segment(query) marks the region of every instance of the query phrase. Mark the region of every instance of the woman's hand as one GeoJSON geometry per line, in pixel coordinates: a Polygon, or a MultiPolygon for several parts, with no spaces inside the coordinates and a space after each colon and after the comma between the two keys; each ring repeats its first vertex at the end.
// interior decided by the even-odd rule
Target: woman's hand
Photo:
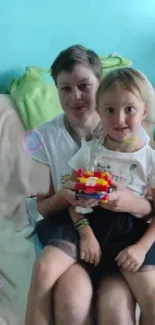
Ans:
{"type": "Polygon", "coordinates": [[[75,182],[69,181],[65,183],[59,191],[59,194],[60,196],[65,198],[72,206],[89,207],[93,207],[98,205],[99,204],[99,200],[93,199],[79,199],[79,201],[76,197],[76,193],[74,189],[75,189],[75,182]]]}

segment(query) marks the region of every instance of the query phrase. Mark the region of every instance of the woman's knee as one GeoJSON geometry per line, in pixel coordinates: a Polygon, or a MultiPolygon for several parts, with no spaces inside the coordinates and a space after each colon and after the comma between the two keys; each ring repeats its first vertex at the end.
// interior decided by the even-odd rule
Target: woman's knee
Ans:
{"type": "Polygon", "coordinates": [[[127,284],[121,275],[115,276],[106,277],[102,282],[98,290],[97,301],[97,311],[99,322],[99,324],[112,325],[135,325],[135,302],[131,292],[127,284]]]}
{"type": "Polygon", "coordinates": [[[35,283],[38,287],[45,285],[43,284],[49,280],[49,270],[47,266],[46,261],[43,257],[40,257],[39,260],[38,258],[34,264],[32,274],[32,281],[34,285],[35,283]]]}
{"type": "Polygon", "coordinates": [[[93,291],[91,281],[88,275],[84,269],[79,265],[78,264],[74,264],[71,268],[64,273],[58,281],[55,287],[54,298],[54,303],[56,310],[56,312],[60,312],[65,310],[65,312],[74,313],[78,314],[79,313],[86,312],[86,314],[90,310],[93,293],[93,291]]]}
{"type": "Polygon", "coordinates": [[[149,319],[150,317],[154,319],[155,319],[155,270],[150,270],[152,271],[147,270],[149,271],[141,272],[137,272],[133,273],[129,272],[125,272],[124,275],[130,286],[132,291],[133,292],[140,307],[140,309],[142,313],[142,315],[146,315],[144,316],[149,319]]]}
{"type": "Polygon", "coordinates": [[[60,276],[73,264],[75,263],[74,259],[72,258],[61,250],[59,248],[51,246],[49,246],[45,248],[43,253],[35,263],[33,270],[33,274],[32,278],[33,278],[35,282],[39,282],[39,286],[45,286],[48,288],[52,287],[60,276]]]}
{"type": "Polygon", "coordinates": [[[155,287],[151,287],[153,288],[147,288],[149,289],[145,291],[145,296],[143,297],[142,298],[140,302],[140,307],[142,314],[148,315],[150,316],[154,316],[155,318],[155,287]]]}

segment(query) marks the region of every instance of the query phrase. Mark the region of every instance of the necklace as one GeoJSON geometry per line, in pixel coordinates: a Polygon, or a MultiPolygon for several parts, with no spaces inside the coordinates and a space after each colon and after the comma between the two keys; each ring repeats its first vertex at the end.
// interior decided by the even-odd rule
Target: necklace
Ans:
{"type": "Polygon", "coordinates": [[[112,141],[118,143],[126,144],[130,144],[134,142],[138,139],[140,138],[138,136],[132,137],[126,140],[119,140],[114,138],[107,134],[106,136],[112,141]]]}
{"type": "MultiPolygon", "coordinates": [[[[81,138],[77,135],[75,131],[69,122],[65,114],[64,116],[64,124],[66,128],[66,129],[75,142],[77,143],[80,148],[81,145],[81,138]]],[[[102,125],[101,121],[100,121],[97,126],[92,132],[91,134],[90,132],[89,138],[86,140],[88,141],[90,140],[95,136],[99,137],[103,132],[102,125]]]]}

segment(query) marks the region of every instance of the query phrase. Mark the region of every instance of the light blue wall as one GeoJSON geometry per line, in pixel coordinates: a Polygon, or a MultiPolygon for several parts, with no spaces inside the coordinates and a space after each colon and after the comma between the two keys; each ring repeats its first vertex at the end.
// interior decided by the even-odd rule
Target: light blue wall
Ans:
{"type": "Polygon", "coordinates": [[[102,54],[107,54],[116,52],[131,59],[135,68],[139,68],[149,76],[151,80],[155,83],[155,0],[54,0],[1,0],[0,5],[0,84],[1,88],[11,77],[17,75],[22,72],[25,66],[30,65],[38,65],[42,67],[49,67],[52,61],[59,51],[64,48],[75,43],[79,43],[91,48],[102,54]]]}

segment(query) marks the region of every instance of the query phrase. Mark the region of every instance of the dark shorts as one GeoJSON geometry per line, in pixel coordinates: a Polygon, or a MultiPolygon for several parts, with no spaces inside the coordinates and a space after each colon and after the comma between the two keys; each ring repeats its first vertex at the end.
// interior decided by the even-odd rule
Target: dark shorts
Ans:
{"type": "MultiPolygon", "coordinates": [[[[89,220],[90,225],[96,237],[100,244],[102,255],[101,261],[97,267],[82,262],[82,264],[91,276],[95,271],[96,277],[100,277],[101,274],[106,273],[108,274],[118,272],[120,271],[115,261],[115,257],[125,248],[137,242],[144,234],[148,227],[148,223],[142,219],[139,219],[128,213],[114,212],[98,207],[90,214],[86,215],[89,220]]],[[[59,214],[53,215],[47,219],[44,219],[38,222],[35,230],[43,247],[50,245],[56,246],[81,263],[79,257],[79,246],[80,240],[78,232],[74,228],[68,210],[68,208],[59,214]]],[[[141,270],[149,269],[155,266],[155,242],[148,252],[141,268],[141,270]]]]}

